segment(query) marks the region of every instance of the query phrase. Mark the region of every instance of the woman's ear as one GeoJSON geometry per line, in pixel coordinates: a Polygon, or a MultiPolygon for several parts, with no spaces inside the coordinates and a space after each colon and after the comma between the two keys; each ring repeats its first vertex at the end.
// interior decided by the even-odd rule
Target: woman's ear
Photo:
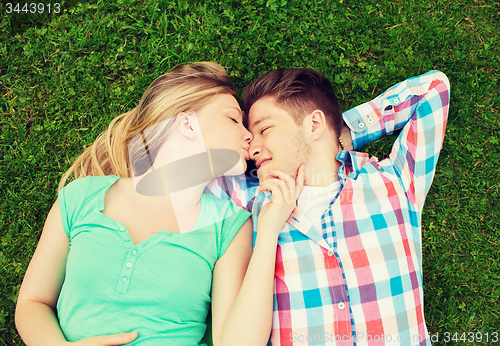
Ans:
{"type": "Polygon", "coordinates": [[[197,125],[197,123],[195,120],[196,115],[192,112],[190,113],[179,113],[176,118],[176,125],[180,133],[186,137],[190,139],[195,139],[196,137],[195,129],[197,125]]]}

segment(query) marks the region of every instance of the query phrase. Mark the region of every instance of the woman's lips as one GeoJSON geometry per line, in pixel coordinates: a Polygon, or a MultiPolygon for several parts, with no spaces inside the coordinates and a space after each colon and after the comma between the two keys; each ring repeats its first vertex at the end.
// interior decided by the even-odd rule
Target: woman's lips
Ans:
{"type": "Polygon", "coordinates": [[[243,149],[245,153],[245,158],[247,161],[251,159],[250,158],[249,149],[247,148],[243,148],[243,149]]]}

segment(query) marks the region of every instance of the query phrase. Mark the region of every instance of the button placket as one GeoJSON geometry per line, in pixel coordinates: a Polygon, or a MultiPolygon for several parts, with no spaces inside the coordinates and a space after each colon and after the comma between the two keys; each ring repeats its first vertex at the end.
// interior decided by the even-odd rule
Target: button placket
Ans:
{"type": "Polygon", "coordinates": [[[135,264],[139,257],[140,251],[136,248],[127,251],[127,254],[123,262],[122,268],[117,285],[116,292],[120,294],[126,294],[128,290],[130,283],[132,279],[133,271],[135,264]]]}
{"type": "Polygon", "coordinates": [[[123,240],[128,244],[130,244],[127,250],[126,255],[123,261],[121,273],[118,277],[117,284],[116,293],[124,295],[127,294],[129,286],[133,278],[133,272],[140,255],[170,235],[171,233],[167,231],[161,230],[158,233],[135,245],[133,243],[130,239],[130,237],[125,227],[123,232],[119,232],[123,240]]]}
{"type": "Polygon", "coordinates": [[[125,225],[119,222],[116,222],[118,233],[122,240],[126,243],[131,243],[131,239],[127,229],[125,225]]]}
{"type": "MultiPolygon", "coordinates": [[[[343,298],[348,296],[347,286],[345,286],[339,291],[333,290],[331,291],[332,295],[333,306],[337,308],[337,313],[342,314],[338,316],[340,317],[350,313],[347,305],[347,298],[343,298]]],[[[330,250],[331,251],[325,251],[323,255],[329,256],[324,259],[332,264],[333,262],[338,263],[336,253],[330,250]]],[[[334,269],[338,270],[335,273],[338,275],[343,275],[341,272],[341,268],[340,266],[334,269]]],[[[344,277],[343,279],[344,285],[346,284],[344,277]]],[[[335,265],[332,267],[336,267],[335,265]]]]}

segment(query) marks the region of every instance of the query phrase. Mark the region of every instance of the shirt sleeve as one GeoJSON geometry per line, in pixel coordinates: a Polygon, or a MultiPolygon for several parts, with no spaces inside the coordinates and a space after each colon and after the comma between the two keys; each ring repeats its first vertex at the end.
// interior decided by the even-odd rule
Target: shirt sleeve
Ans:
{"type": "Polygon", "coordinates": [[[411,78],[395,85],[373,100],[347,111],[343,115],[346,123],[350,129],[354,149],[359,148],[383,136],[392,134],[394,130],[403,129],[399,135],[392,148],[389,158],[400,174],[405,190],[409,192],[409,199],[420,211],[433,179],[438,158],[442,145],[448,116],[450,92],[450,85],[447,76],[439,71],[431,71],[423,75],[411,78]]]}
{"type": "Polygon", "coordinates": [[[216,178],[209,182],[204,192],[209,193],[220,199],[226,200],[230,200],[239,207],[248,211],[252,210],[254,200],[258,193],[259,181],[257,178],[253,178],[242,175],[237,176],[224,176],[216,178]]]}
{"type": "Polygon", "coordinates": [[[219,239],[218,250],[218,258],[222,257],[237,233],[245,222],[251,215],[251,213],[241,208],[237,207],[232,203],[228,203],[227,209],[227,215],[230,215],[222,221],[221,230],[219,239]]]}
{"type": "Polygon", "coordinates": [[[62,221],[64,230],[67,236],[71,238],[71,230],[74,224],[78,217],[78,212],[81,208],[79,207],[82,205],[85,193],[87,187],[88,179],[82,178],[75,180],[71,182],[59,191],[58,197],[62,221]]]}

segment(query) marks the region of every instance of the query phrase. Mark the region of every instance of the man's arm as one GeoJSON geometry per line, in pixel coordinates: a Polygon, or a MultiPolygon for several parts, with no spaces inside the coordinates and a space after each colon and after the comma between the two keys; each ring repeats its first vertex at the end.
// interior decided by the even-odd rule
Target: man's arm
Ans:
{"type": "Polygon", "coordinates": [[[349,127],[354,150],[359,148],[383,136],[392,134],[396,129],[403,129],[394,144],[389,158],[398,170],[405,188],[409,193],[410,201],[415,203],[420,210],[432,181],[437,161],[444,137],[449,105],[450,84],[447,77],[441,71],[431,71],[423,75],[411,78],[392,87],[373,100],[347,111],[343,115],[345,121],[349,127]]]}
{"type": "Polygon", "coordinates": [[[344,146],[344,149],[350,151],[354,150],[351,132],[350,128],[346,125],[345,120],[343,125],[342,130],[340,137],[344,146]]]}

